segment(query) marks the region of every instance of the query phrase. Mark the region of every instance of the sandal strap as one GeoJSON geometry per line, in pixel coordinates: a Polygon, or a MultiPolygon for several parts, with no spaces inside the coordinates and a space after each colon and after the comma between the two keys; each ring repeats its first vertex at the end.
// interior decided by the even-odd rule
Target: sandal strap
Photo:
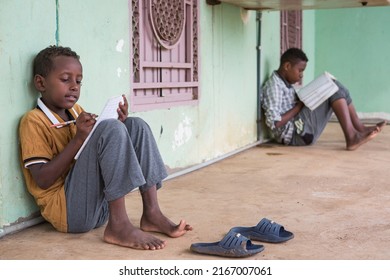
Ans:
{"type": "Polygon", "coordinates": [[[279,235],[280,231],[285,228],[284,227],[277,223],[273,221],[266,218],[264,218],[257,224],[256,229],[256,230],[260,232],[260,233],[269,234],[279,235]]]}
{"type": "Polygon", "coordinates": [[[243,243],[245,243],[245,247],[248,243],[248,240],[250,245],[251,243],[251,242],[248,238],[241,234],[230,230],[225,236],[219,243],[220,246],[227,249],[231,249],[237,247],[242,246],[243,243]]]}

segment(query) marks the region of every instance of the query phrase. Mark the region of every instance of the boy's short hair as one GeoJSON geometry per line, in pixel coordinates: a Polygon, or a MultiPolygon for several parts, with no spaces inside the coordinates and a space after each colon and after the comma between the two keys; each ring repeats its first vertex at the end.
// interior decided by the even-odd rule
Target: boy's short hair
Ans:
{"type": "Polygon", "coordinates": [[[53,70],[53,59],[59,56],[65,56],[72,57],[78,60],[80,59],[79,55],[68,47],[64,47],[52,45],[42,50],[38,53],[34,59],[33,64],[33,76],[38,75],[45,77],[49,74],[49,72],[53,70]]]}
{"type": "Polygon", "coordinates": [[[301,49],[297,48],[290,48],[283,53],[280,60],[280,65],[282,65],[287,62],[289,62],[293,65],[294,65],[299,62],[302,61],[308,62],[308,59],[306,55],[301,49]]]}

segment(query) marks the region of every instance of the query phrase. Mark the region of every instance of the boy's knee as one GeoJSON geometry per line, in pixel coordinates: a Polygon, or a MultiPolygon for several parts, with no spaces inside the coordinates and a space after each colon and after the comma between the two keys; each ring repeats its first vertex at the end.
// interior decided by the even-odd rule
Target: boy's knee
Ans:
{"type": "Polygon", "coordinates": [[[115,119],[105,119],[107,120],[103,120],[99,125],[100,126],[105,127],[103,128],[116,127],[122,123],[119,120],[115,119]]]}
{"type": "Polygon", "coordinates": [[[99,129],[106,133],[113,134],[117,134],[117,132],[124,128],[124,126],[122,122],[116,119],[108,119],[103,121],[102,121],[97,128],[97,130],[99,129]]]}
{"type": "MultiPolygon", "coordinates": [[[[136,117],[129,117],[125,120],[124,124],[133,128],[149,128],[149,126],[142,118],[136,117]]],[[[123,126],[123,123],[120,121],[116,119],[109,119],[102,121],[99,125],[99,126],[103,126],[105,128],[111,128],[116,129],[119,127],[123,126]]]]}
{"type": "Polygon", "coordinates": [[[348,105],[349,104],[352,102],[352,101],[349,90],[341,83],[339,81],[335,80],[334,81],[339,89],[333,96],[332,94],[331,100],[332,102],[340,98],[342,98],[346,99],[348,105]]]}
{"type": "Polygon", "coordinates": [[[127,132],[126,128],[121,121],[120,121],[116,119],[108,119],[101,122],[96,129],[95,133],[94,134],[100,139],[122,139],[123,137],[127,137],[127,132]]]}
{"type": "Polygon", "coordinates": [[[148,125],[142,118],[136,117],[128,117],[125,122],[128,123],[129,123],[134,126],[141,127],[148,126],[148,125]]]}
{"type": "Polygon", "coordinates": [[[138,117],[128,117],[125,121],[125,125],[129,128],[139,130],[150,130],[150,128],[148,124],[142,119],[138,117]]]}

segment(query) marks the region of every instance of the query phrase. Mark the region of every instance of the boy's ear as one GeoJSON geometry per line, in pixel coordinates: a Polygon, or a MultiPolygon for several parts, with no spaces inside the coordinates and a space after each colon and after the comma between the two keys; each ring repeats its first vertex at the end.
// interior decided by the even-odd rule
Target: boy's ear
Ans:
{"type": "Polygon", "coordinates": [[[289,71],[290,70],[292,66],[291,62],[288,61],[284,63],[283,68],[284,71],[289,71]]]}
{"type": "Polygon", "coordinates": [[[40,92],[44,91],[45,89],[45,78],[42,76],[37,74],[37,75],[34,76],[34,85],[36,89],[40,92]]]}

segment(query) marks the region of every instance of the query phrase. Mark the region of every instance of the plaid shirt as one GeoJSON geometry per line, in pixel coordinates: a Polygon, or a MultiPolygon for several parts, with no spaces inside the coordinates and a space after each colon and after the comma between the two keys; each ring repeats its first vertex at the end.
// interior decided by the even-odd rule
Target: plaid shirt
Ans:
{"type": "Polygon", "coordinates": [[[278,75],[275,70],[263,87],[262,106],[264,110],[266,121],[266,125],[270,128],[273,135],[278,142],[288,145],[291,141],[294,129],[293,119],[289,120],[285,125],[279,128],[275,128],[275,122],[282,120],[282,115],[291,109],[296,105],[297,100],[297,96],[294,87],[278,75]]]}

